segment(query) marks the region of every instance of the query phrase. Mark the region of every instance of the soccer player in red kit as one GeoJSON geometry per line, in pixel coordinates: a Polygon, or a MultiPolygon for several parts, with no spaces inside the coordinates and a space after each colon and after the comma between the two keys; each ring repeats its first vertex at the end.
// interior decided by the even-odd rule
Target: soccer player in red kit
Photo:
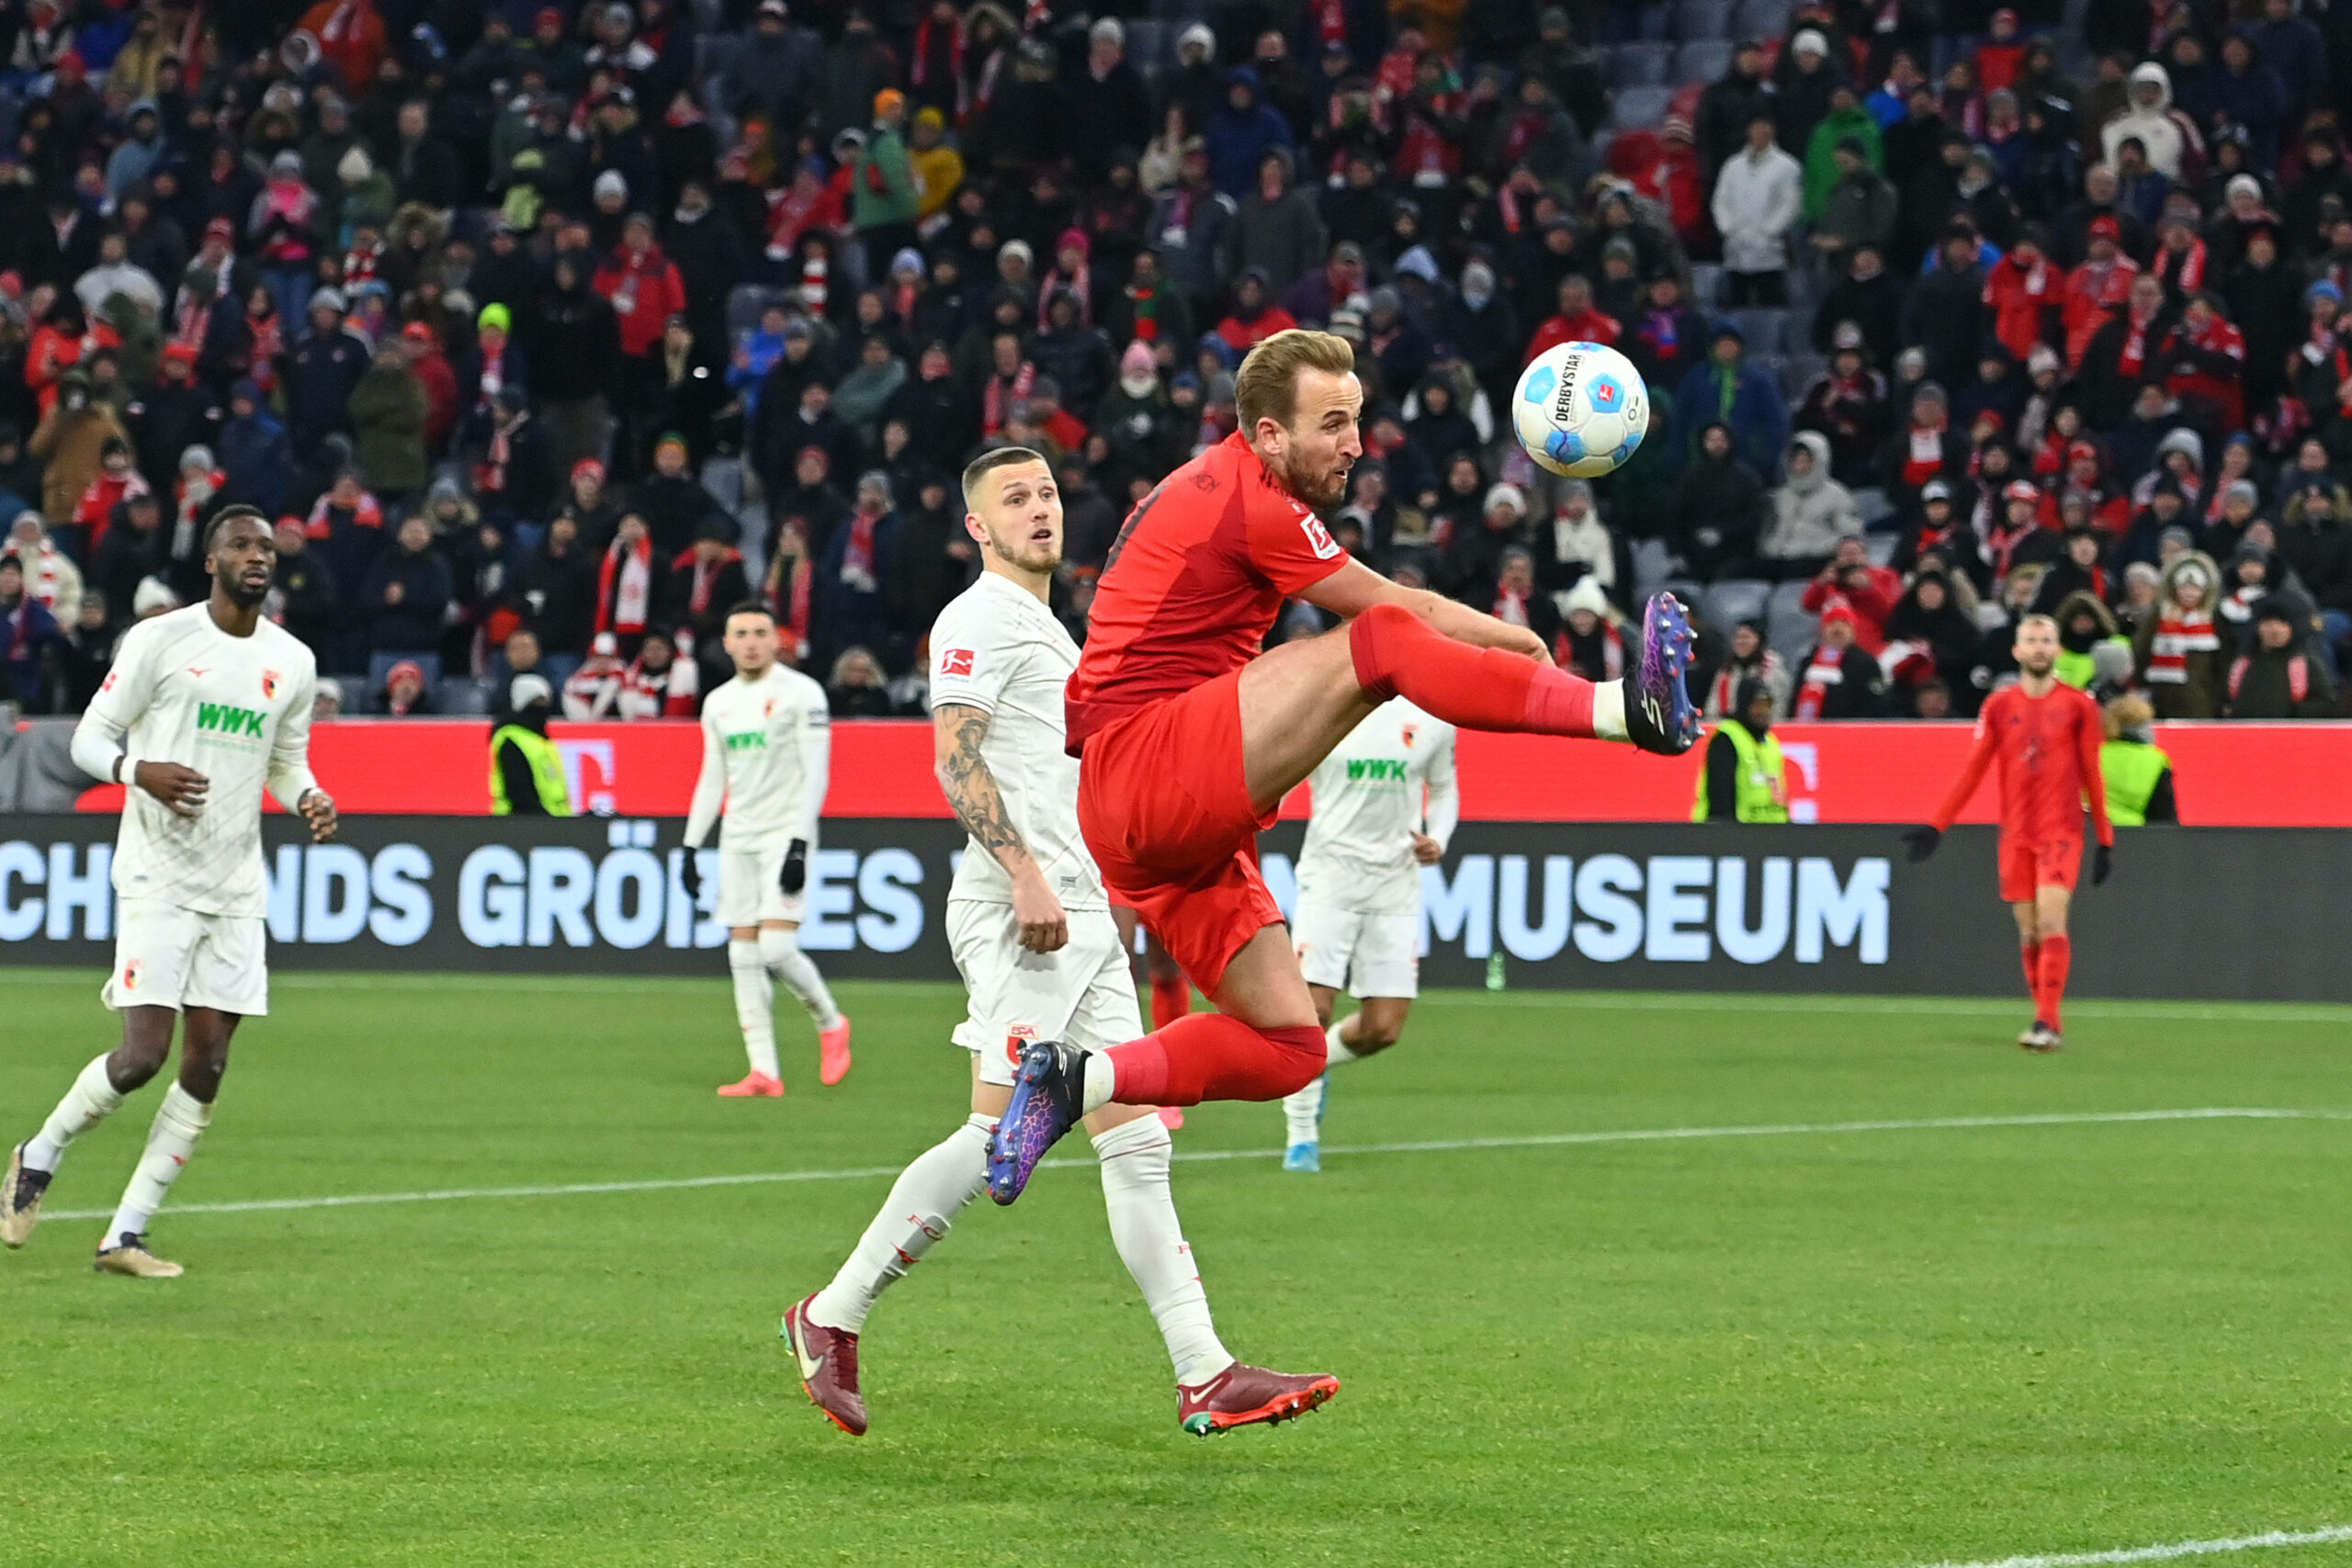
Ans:
{"type": "Polygon", "coordinates": [[[2062,1047],[2062,1006],[2072,956],[2067,917],[2083,855],[2082,817],[2087,800],[2098,840],[2091,875],[2094,886],[2104,882],[2111,871],[2113,839],[2098,757],[2104,736],[2100,708],[2086,693],[2055,681],[2053,671],[2060,647],[2058,626],[2052,618],[2036,614],[2021,620],[2013,649],[2021,672],[2018,684],[1993,694],[1981,711],[1970,761],[1929,824],[1904,835],[1913,862],[1927,860],[1996,758],[2000,766],[2001,825],[1998,857],[2001,897],[2011,906],[2019,931],[2024,971],[2037,1013],[2018,1043],[2028,1050],[2051,1053],[2062,1047]]]}
{"type": "Polygon", "coordinates": [[[1081,659],[1065,691],[1068,744],[1081,758],[1079,822],[1115,904],[1134,908],[1216,1007],[1097,1054],[1047,1042],[1028,1047],[990,1150],[990,1195],[1012,1203],[1047,1148],[1091,1109],[1112,1102],[1187,1106],[1207,1100],[1277,1100],[1322,1072],[1328,1051],[1314,1003],[1257,863],[1255,839],[1283,801],[1370,712],[1399,694],[1460,728],[1612,739],[1672,756],[1695,743],[1699,718],[1684,687],[1692,638],[1681,606],[1663,592],[1646,607],[1640,656],[1623,681],[1598,685],[1554,667],[1536,635],[1441,596],[1395,584],[1347,556],[1315,511],[1340,501],[1360,445],[1363,394],[1345,340],[1295,328],[1271,335],[1250,353],[1236,380],[1239,430],[1170,473],[1127,517],[1099,583],[1081,659]],[[1294,595],[1347,620],[1333,633],[1260,651],[1283,600],[1294,595]]]}

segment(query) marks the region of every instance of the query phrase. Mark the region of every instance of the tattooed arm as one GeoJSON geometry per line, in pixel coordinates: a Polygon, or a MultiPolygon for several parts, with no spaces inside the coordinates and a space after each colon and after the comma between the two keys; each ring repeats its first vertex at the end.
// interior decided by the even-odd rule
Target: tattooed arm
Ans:
{"type": "Polygon", "coordinates": [[[979,851],[991,854],[1010,875],[1020,946],[1034,953],[1047,953],[1065,946],[1069,939],[1067,915],[1009,815],[999,788],[980,752],[990,724],[990,715],[971,705],[944,704],[934,708],[935,773],[952,809],[979,851]]]}

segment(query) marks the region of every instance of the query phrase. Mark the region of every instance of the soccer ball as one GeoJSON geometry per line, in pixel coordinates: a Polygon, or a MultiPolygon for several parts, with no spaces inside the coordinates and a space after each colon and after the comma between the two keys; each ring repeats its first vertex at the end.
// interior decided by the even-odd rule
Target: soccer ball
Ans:
{"type": "Polygon", "coordinates": [[[1612,348],[1590,342],[1574,342],[1548,348],[1526,367],[1511,397],[1515,435],[1536,464],[1558,475],[1589,479],[1607,474],[1623,465],[1637,449],[1646,431],[1649,412],[1645,384],[1630,360],[1612,348]]]}

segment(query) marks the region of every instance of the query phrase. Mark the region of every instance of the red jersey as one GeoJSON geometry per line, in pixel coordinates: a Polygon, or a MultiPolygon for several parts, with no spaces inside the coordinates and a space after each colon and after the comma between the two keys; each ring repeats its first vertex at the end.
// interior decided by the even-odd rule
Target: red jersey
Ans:
{"type": "Polygon", "coordinates": [[[1173,471],[1127,515],[1099,582],[1080,660],[1065,690],[1068,749],[1076,755],[1090,736],[1118,717],[1231,672],[1258,654],[1283,603],[1340,570],[1350,558],[1315,513],[1277,484],[1244,437],[1236,432],[1173,471]]]}
{"type": "Polygon", "coordinates": [[[2080,840],[2083,808],[2087,798],[2099,844],[2114,842],[2098,760],[2104,735],[2100,709],[2086,692],[2057,682],[2041,698],[2028,697],[2020,686],[2007,687],[1988,697],[1979,715],[1973,749],[1963,773],[1931,821],[1939,830],[1950,828],[1996,756],[2000,764],[2001,823],[2003,835],[2035,843],[2080,840]]]}

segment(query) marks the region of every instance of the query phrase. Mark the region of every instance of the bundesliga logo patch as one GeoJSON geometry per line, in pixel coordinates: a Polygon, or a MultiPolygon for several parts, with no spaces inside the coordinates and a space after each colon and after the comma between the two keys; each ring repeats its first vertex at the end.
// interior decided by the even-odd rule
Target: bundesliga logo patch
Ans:
{"type": "Polygon", "coordinates": [[[942,676],[956,676],[969,677],[973,674],[974,654],[972,649],[952,649],[945,651],[942,657],[940,671],[942,676]]]}

